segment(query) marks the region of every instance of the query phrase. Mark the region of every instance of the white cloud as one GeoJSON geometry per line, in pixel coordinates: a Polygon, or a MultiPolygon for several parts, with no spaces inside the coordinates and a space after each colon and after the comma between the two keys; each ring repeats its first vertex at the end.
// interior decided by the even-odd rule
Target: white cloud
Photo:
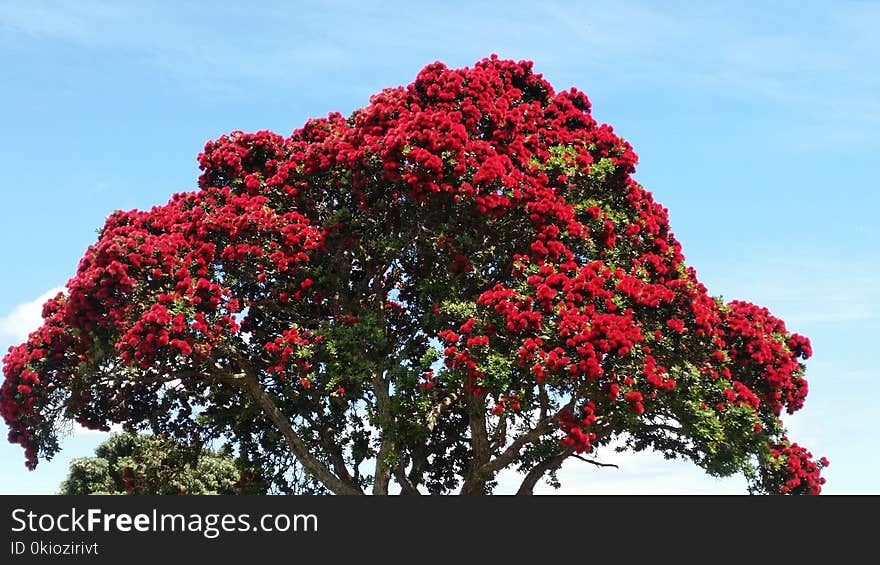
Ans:
{"type": "Polygon", "coordinates": [[[639,85],[656,84],[662,88],[685,84],[689,90],[700,89],[719,99],[755,100],[783,116],[789,112],[799,116],[787,129],[771,136],[773,149],[824,149],[842,144],[856,149],[873,138],[880,115],[880,105],[874,95],[879,85],[876,73],[862,72],[880,49],[875,31],[880,10],[848,4],[814,8],[802,23],[784,5],[761,11],[761,22],[754,19],[754,11],[729,10],[708,4],[697,7],[663,6],[662,10],[643,2],[618,2],[601,10],[586,2],[577,6],[544,4],[546,16],[557,24],[561,31],[573,37],[571,52],[581,51],[594,67],[603,68],[639,85]]]}
{"type": "Polygon", "coordinates": [[[772,262],[763,258],[749,257],[737,257],[729,253],[725,258],[733,266],[749,264],[748,268],[731,269],[719,264],[717,270],[705,269],[701,270],[701,279],[713,294],[722,294],[725,299],[738,298],[748,300],[767,307],[776,315],[782,317],[793,332],[824,324],[843,324],[878,320],[880,313],[876,297],[880,289],[876,276],[873,260],[846,260],[830,258],[821,262],[811,261],[796,262],[780,261],[772,262]]]}
{"type": "Polygon", "coordinates": [[[0,26],[5,27],[10,30],[34,36],[46,36],[80,38],[84,35],[84,21],[70,14],[44,6],[35,5],[30,3],[19,3],[13,8],[5,5],[0,13],[0,26]]]}
{"type": "MultiPolygon", "coordinates": [[[[555,489],[543,481],[536,485],[535,494],[582,495],[662,495],[729,494],[738,495],[747,493],[747,485],[744,477],[713,478],[691,462],[665,459],[661,454],[654,452],[628,452],[618,453],[607,449],[600,457],[586,456],[601,462],[618,465],[619,468],[600,468],[579,460],[571,458],[564,463],[558,473],[561,489],[555,489]]],[[[514,494],[523,476],[513,471],[505,471],[499,474],[499,485],[495,492],[501,494],[514,494]]]]}
{"type": "Polygon", "coordinates": [[[119,433],[123,431],[123,426],[120,424],[111,424],[109,432],[99,431],[101,430],[95,430],[84,427],[77,423],[73,423],[72,431],[71,433],[78,436],[87,435],[108,436],[112,433],[119,433]]]}
{"type": "Polygon", "coordinates": [[[60,292],[64,291],[64,287],[55,287],[31,301],[18,305],[7,315],[0,317],[0,342],[23,342],[31,332],[39,328],[42,322],[42,309],[45,302],[54,297],[60,292]]]}
{"type": "MultiPolygon", "coordinates": [[[[39,328],[42,323],[42,309],[45,302],[54,297],[60,292],[66,291],[63,287],[55,287],[31,301],[18,305],[7,315],[0,317],[0,343],[19,343],[24,341],[30,333],[39,328]]],[[[76,435],[108,435],[108,432],[87,429],[72,421],[71,434],[76,435]]],[[[121,425],[113,425],[110,433],[122,431],[121,425]]]]}
{"type": "Polygon", "coordinates": [[[0,1],[0,31],[7,31],[0,41],[20,45],[35,41],[53,41],[66,43],[76,48],[125,50],[134,65],[144,64],[185,83],[203,85],[210,80],[213,93],[230,87],[231,80],[264,79],[274,80],[294,76],[299,80],[309,78],[309,73],[326,67],[338,67],[352,64],[351,49],[332,44],[332,40],[324,37],[326,15],[301,10],[279,11],[271,18],[234,4],[217,6],[207,13],[200,7],[165,1],[152,3],[148,6],[91,0],[34,4],[17,2],[5,5],[0,1]],[[229,31],[259,26],[261,31],[249,38],[246,50],[229,39],[229,31]],[[289,29],[298,29],[300,38],[290,42],[289,29]],[[322,39],[312,39],[314,31],[320,30],[322,39]],[[169,10],[175,11],[175,18],[166,17],[169,10]],[[230,28],[229,22],[239,22],[230,28]]]}

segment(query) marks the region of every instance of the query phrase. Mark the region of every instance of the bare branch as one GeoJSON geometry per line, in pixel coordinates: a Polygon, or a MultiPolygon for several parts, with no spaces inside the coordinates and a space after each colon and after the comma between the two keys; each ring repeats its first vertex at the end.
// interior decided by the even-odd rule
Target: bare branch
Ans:
{"type": "Polygon", "coordinates": [[[571,455],[575,458],[598,467],[603,467],[603,468],[607,467],[619,469],[619,466],[615,464],[603,463],[598,461],[585,458],[577,454],[571,455]]]}
{"type": "Polygon", "coordinates": [[[655,423],[650,424],[644,424],[642,427],[648,430],[662,430],[671,432],[676,434],[680,434],[682,432],[681,428],[665,424],[655,423]]]}

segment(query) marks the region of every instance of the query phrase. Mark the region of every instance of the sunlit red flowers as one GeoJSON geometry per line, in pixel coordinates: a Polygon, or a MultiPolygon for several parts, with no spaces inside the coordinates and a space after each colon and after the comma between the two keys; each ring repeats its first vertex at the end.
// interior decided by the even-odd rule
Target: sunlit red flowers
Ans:
{"type": "MultiPolygon", "coordinates": [[[[738,446],[742,464],[756,457],[776,492],[818,494],[826,462],[786,439],[776,417],[802,408],[808,389],[802,362],[812,354],[809,339],[791,332],[767,310],[743,301],[717,302],[697,279],[670,227],[667,211],[632,176],[638,159],[629,143],[592,117],[588,97],[575,89],[557,92],[527,63],[490,58],[462,70],[429,64],[409,86],[383,90],[347,119],[336,113],[310,121],[287,138],[270,132],[234,132],[207,143],[198,160],[202,170],[197,191],[176,194],[165,206],[112,214],[62,294],[45,305],[43,326],[4,357],[0,411],[10,428],[9,440],[24,446],[29,467],[57,450],[54,422],[68,413],[88,427],[105,428],[112,422],[140,423],[160,416],[194,434],[185,424],[197,405],[236,376],[229,366],[245,366],[263,386],[301,410],[336,411],[347,402],[374,402],[375,373],[348,370],[358,355],[396,362],[384,370],[400,379],[391,390],[410,397],[400,405],[432,406],[448,398],[471,398],[471,408],[483,405],[492,425],[544,411],[556,444],[579,454],[626,432],[650,446],[678,445],[657,431],[660,419],[704,447],[719,441],[738,446]],[[420,357],[428,347],[439,347],[444,366],[424,367],[420,357]],[[176,388],[161,385],[174,378],[176,388]]],[[[230,397],[220,395],[219,413],[236,408],[230,397]]],[[[425,411],[397,415],[414,426],[425,411]]],[[[728,451],[707,449],[705,466],[728,451]]]]}

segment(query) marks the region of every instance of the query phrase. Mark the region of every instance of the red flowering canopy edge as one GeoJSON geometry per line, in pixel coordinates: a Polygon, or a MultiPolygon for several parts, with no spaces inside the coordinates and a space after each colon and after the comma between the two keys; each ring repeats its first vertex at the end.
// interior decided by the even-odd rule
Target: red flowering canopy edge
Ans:
{"type": "Polygon", "coordinates": [[[11,441],[24,447],[29,468],[59,451],[58,430],[71,419],[88,428],[107,429],[112,422],[197,442],[225,438],[279,488],[293,460],[329,492],[386,494],[393,483],[404,493],[491,492],[498,471],[513,466],[523,473],[522,494],[565,461],[610,445],[688,458],[717,477],[745,472],[754,492],[819,494],[826,464],[786,437],[779,414],[801,409],[808,390],[801,361],[811,354],[809,342],[761,307],[712,298],[685,261],[664,209],[632,177],[637,158],[629,144],[591,116],[589,99],[576,89],[557,93],[528,63],[489,58],[462,70],[429,64],[409,86],[383,90],[347,119],[337,113],[310,121],[287,138],[265,131],[224,135],[200,153],[200,187],[151,210],[112,213],[63,293],[44,305],[44,325],[5,357],[2,408],[11,441]]]}

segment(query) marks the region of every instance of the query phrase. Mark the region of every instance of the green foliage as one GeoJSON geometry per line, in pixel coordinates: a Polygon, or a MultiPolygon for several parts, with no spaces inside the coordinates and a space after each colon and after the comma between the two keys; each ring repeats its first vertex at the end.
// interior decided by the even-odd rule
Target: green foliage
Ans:
{"type": "Polygon", "coordinates": [[[248,485],[230,452],[226,448],[216,452],[206,449],[191,449],[163,436],[122,433],[113,435],[96,448],[94,457],[74,459],[71,463],[68,478],[61,483],[60,495],[123,494],[172,495],[183,494],[203,495],[214,494],[237,494],[260,489],[255,484],[248,485]]]}

